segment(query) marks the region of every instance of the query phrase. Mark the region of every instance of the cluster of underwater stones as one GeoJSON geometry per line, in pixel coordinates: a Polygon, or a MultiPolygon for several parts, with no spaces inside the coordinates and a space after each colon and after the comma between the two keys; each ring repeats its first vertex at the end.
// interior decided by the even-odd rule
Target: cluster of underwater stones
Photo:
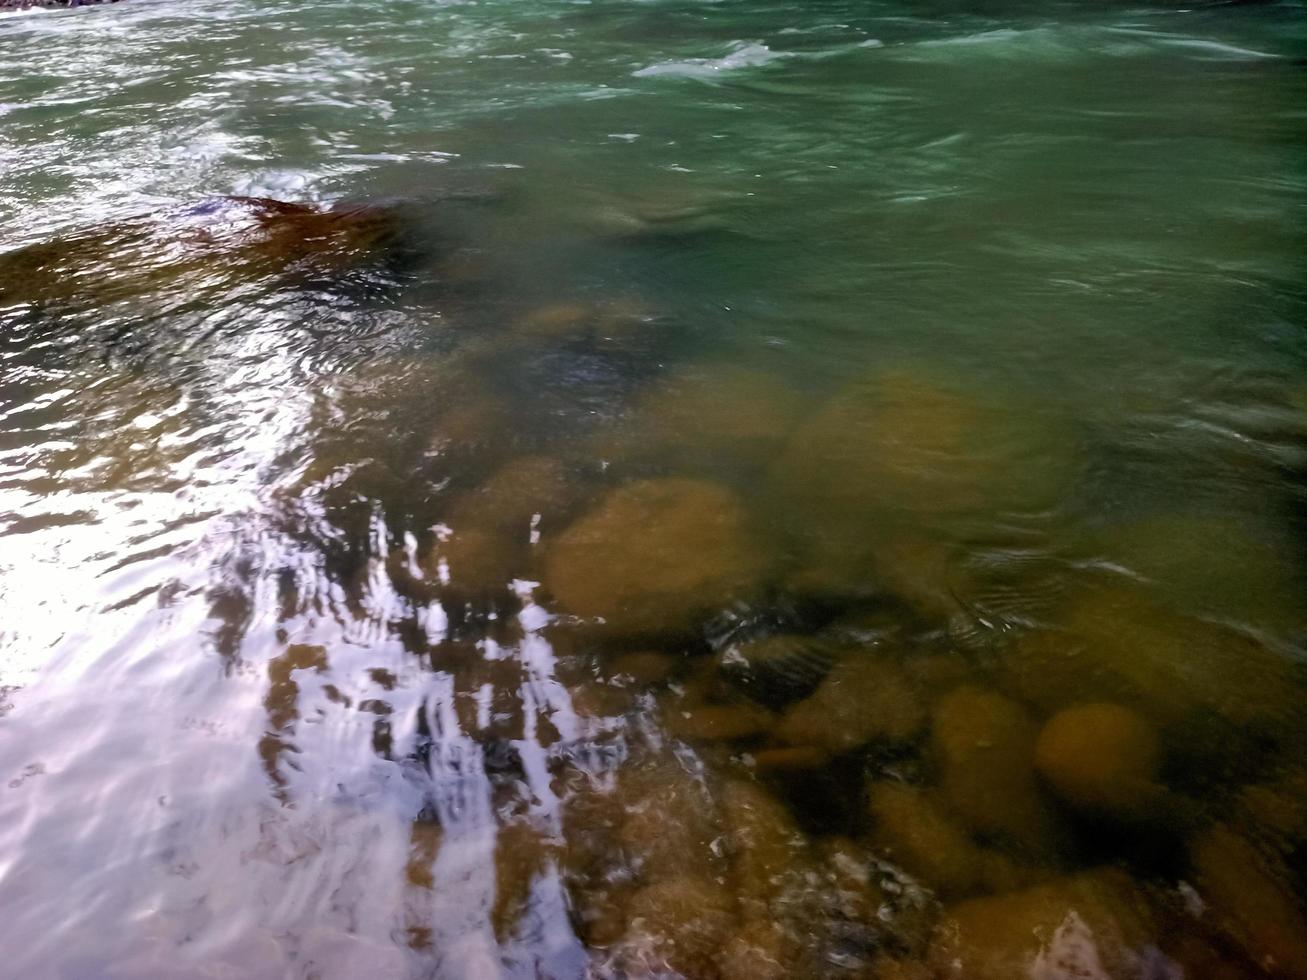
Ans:
{"type": "MultiPolygon", "coordinates": [[[[1039,624],[978,630],[974,605],[991,583],[959,579],[948,540],[912,530],[881,530],[891,514],[946,518],[988,507],[1030,510],[1078,478],[1074,461],[1056,457],[1038,474],[1013,477],[1008,458],[1049,457],[1059,431],[1011,431],[991,405],[927,371],[879,371],[807,409],[774,379],[732,366],[698,368],[637,400],[631,414],[576,454],[512,456],[450,503],[439,534],[386,562],[393,584],[419,601],[438,597],[448,610],[490,610],[509,579],[539,582],[537,597],[556,617],[547,629],[577,711],[658,734],[633,745],[610,785],[562,773],[565,826],[552,841],[511,826],[499,849],[498,925],[508,937],[545,852],[560,865],[577,929],[601,975],[690,977],[1049,978],[1292,977],[1307,976],[1307,928],[1298,883],[1307,823],[1307,771],[1300,762],[1300,681],[1284,655],[1240,630],[1190,615],[1137,582],[1094,576],[1048,599],[1039,624]],[[597,471],[586,456],[668,450],[685,463],[683,475],[649,475],[660,466],[629,462],[597,471]],[[779,547],[777,512],[799,512],[810,526],[779,547]],[[757,467],[743,484],[719,471],[723,454],[757,467]]],[[[578,312],[535,315],[521,342],[540,332],[588,320],[578,312]]],[[[440,442],[470,424],[455,410],[440,442]]]]}
{"type": "MultiPolygon", "coordinates": [[[[929,614],[896,597],[824,615],[825,625],[734,642],[703,643],[704,615],[757,584],[759,550],[741,537],[750,521],[738,496],[710,481],[663,478],[620,485],[561,530],[546,549],[539,576],[558,608],[577,615],[554,634],[559,649],[594,651],[597,677],[572,682],[576,703],[604,716],[652,714],[672,744],[692,747],[697,767],[666,747],[633,752],[608,790],[572,784],[560,850],[580,935],[613,975],[946,977],[1294,977],[1307,970],[1307,928],[1294,887],[1293,859],[1307,826],[1303,768],[1278,765],[1216,805],[1167,783],[1169,757],[1197,723],[1221,734],[1271,724],[1293,696],[1290,679],[1232,635],[1221,635],[1131,595],[1093,598],[1136,616],[1142,644],[1172,638],[1152,653],[1131,638],[1096,661],[1072,644],[1113,641],[1090,628],[1037,639],[1068,644],[1061,682],[1075,692],[1042,705],[1021,695],[1058,663],[1014,654],[1012,664],[981,665],[973,652],[949,643],[947,626],[910,638],[904,624],[929,622],[929,614]],[[1234,661],[1216,655],[1217,676],[1189,682],[1161,659],[1226,641],[1234,645],[1234,661]],[[1277,679],[1225,677],[1240,661],[1254,675],[1271,669],[1277,679]]],[[[1224,758],[1257,742],[1237,737],[1224,758]]],[[[507,882],[515,859],[510,849],[501,855],[507,882]]],[[[457,554],[445,567],[457,582],[457,554]]]]}
{"type": "MultiPolygon", "coordinates": [[[[922,530],[980,510],[1036,512],[1080,477],[1071,445],[1055,421],[1030,428],[1026,406],[1000,405],[917,366],[878,371],[814,402],[765,372],[731,365],[700,365],[639,397],[614,425],[558,452],[502,453],[480,481],[444,500],[439,530],[383,559],[388,585],[418,605],[437,598],[467,633],[510,608],[504,582],[532,581],[556,619],[546,629],[577,712],[657,733],[632,747],[610,784],[560,772],[565,825],[554,838],[508,820],[499,834],[496,921],[506,936],[544,859],[558,862],[576,925],[601,974],[703,978],[837,976],[876,978],[1289,978],[1307,976],[1307,926],[1297,888],[1307,827],[1307,769],[1301,764],[1301,686],[1283,656],[1245,633],[1187,615],[1133,581],[1100,580],[1049,598],[1038,627],[976,628],[989,583],[957,574],[958,538],[922,530]],[[1043,459],[1036,472],[1013,462],[1043,459]]],[[[200,268],[216,247],[243,268],[336,273],[394,240],[390,214],[235,199],[214,204],[226,230],[190,238],[200,268]]],[[[630,310],[567,304],[527,313],[495,341],[502,347],[597,342],[643,322],[630,310]]],[[[474,449],[513,412],[482,385],[423,434],[432,456],[474,449]]],[[[57,301],[78,250],[61,247],[18,257],[35,302],[57,301]]],[[[331,453],[322,452],[304,479],[331,484],[331,453]]],[[[393,377],[360,386],[390,403],[393,377]]],[[[419,859],[440,844],[417,825],[419,859]]],[[[276,707],[275,730],[293,724],[293,711],[276,707]]],[[[352,590],[361,607],[369,586],[361,576],[352,590]]],[[[85,240],[91,253],[119,239],[85,240]]],[[[1284,584],[1268,571],[1267,592],[1284,584]]]]}

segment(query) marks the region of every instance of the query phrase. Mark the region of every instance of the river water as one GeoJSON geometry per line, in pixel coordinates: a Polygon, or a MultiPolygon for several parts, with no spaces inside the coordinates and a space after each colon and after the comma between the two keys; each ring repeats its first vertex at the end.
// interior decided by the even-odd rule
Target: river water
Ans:
{"type": "Polygon", "coordinates": [[[111,7],[0,14],[0,976],[63,978],[847,978],[1307,978],[1307,603],[1307,11],[1299,4],[1202,5],[933,0],[477,0],[130,0],[111,7]]]}

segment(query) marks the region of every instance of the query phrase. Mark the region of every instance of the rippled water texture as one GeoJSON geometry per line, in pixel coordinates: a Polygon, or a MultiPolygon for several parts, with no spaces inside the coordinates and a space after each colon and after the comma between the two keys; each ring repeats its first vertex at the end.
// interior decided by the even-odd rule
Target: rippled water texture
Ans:
{"type": "Polygon", "coordinates": [[[1307,12],[1300,4],[1196,5],[979,1],[130,0],[111,6],[0,15],[0,975],[18,978],[516,978],[1212,980],[1307,978],[1307,603],[1307,12]]]}

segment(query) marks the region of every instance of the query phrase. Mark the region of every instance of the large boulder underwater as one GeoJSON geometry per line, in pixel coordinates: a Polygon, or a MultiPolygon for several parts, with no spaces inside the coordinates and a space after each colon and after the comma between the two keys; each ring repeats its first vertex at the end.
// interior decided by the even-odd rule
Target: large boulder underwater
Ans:
{"type": "Polygon", "coordinates": [[[265,279],[311,283],[340,280],[351,272],[392,263],[405,247],[405,223],[398,207],[381,203],[342,203],[326,205],[241,196],[221,196],[165,210],[157,214],[121,220],[0,253],[0,292],[9,299],[42,307],[100,307],[109,302],[180,290],[192,293],[265,279]]]}

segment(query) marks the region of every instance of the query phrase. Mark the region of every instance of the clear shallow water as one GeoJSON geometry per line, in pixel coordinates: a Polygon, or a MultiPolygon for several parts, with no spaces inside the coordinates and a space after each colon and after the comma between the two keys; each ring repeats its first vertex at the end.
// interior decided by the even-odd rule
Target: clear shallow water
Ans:
{"type": "Polygon", "coordinates": [[[1295,4],[1201,7],[736,3],[132,3],[109,9],[0,15],[0,691],[0,933],[7,974],[68,977],[641,976],[1306,976],[1302,663],[1307,370],[1304,216],[1307,19],[1295,4]]]}

